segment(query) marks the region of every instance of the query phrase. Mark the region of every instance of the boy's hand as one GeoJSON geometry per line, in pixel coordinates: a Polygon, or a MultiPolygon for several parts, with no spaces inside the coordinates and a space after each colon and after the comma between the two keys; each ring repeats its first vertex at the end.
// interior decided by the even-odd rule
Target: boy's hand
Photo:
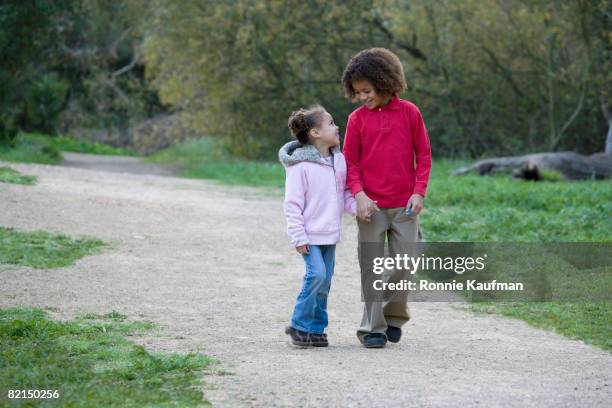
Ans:
{"type": "Polygon", "coordinates": [[[303,255],[305,255],[309,254],[309,245],[307,244],[303,245],[302,245],[295,248],[297,252],[303,255]]]}
{"type": "Polygon", "coordinates": [[[416,193],[409,198],[406,208],[406,209],[409,213],[412,209],[412,213],[408,215],[414,216],[418,215],[421,211],[423,207],[423,198],[420,194],[416,193]]]}
{"type": "Polygon", "coordinates": [[[371,200],[362,190],[355,196],[357,203],[357,216],[362,220],[367,222],[371,222],[371,216],[375,211],[379,211],[379,209],[376,202],[371,200]]]}

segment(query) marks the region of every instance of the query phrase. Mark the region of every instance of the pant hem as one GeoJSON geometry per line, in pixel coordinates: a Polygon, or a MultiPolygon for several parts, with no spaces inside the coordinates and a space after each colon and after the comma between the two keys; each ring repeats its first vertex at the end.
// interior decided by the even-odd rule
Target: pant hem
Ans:
{"type": "Polygon", "coordinates": [[[307,329],[305,327],[295,324],[292,320],[291,325],[291,327],[297,330],[312,334],[322,334],[324,333],[324,329],[321,331],[315,331],[307,329]]]}

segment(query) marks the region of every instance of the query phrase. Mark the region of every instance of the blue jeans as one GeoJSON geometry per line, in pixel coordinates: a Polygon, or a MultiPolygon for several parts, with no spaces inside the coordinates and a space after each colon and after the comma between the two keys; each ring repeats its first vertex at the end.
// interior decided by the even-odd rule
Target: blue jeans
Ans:
{"type": "Polygon", "coordinates": [[[297,299],[291,320],[291,326],[296,329],[306,332],[319,334],[323,333],[328,324],[327,305],[327,297],[330,289],[335,263],[335,245],[309,245],[310,250],[308,255],[303,255],[306,267],[302,289],[297,299]]]}

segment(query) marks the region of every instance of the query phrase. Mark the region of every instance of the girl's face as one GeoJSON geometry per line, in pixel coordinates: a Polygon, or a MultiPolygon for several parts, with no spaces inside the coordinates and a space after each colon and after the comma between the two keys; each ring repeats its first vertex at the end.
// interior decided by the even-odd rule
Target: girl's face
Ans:
{"type": "Polygon", "coordinates": [[[388,103],[391,97],[387,95],[379,95],[369,81],[365,80],[357,80],[352,82],[352,86],[355,92],[355,95],[359,101],[369,109],[374,109],[383,106],[388,103]]]}
{"type": "Polygon", "coordinates": [[[311,133],[311,137],[318,140],[324,144],[330,147],[336,146],[340,143],[339,134],[339,128],[334,122],[332,116],[328,112],[324,112],[322,116],[321,122],[319,126],[313,129],[311,133]]]}

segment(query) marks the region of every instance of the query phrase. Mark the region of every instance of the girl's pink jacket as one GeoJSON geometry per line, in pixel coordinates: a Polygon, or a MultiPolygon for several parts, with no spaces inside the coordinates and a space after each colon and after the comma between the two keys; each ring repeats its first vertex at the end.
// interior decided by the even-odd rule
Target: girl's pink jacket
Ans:
{"type": "Polygon", "coordinates": [[[296,141],[285,144],[279,151],[279,159],[286,170],[284,209],[287,221],[287,231],[292,243],[296,247],[307,244],[316,245],[329,245],[340,242],[342,217],[344,211],[356,215],[356,201],[346,184],[347,169],[345,159],[338,146],[332,148],[333,160],[333,166],[325,162],[316,148],[312,145],[303,145],[296,141]]]}

